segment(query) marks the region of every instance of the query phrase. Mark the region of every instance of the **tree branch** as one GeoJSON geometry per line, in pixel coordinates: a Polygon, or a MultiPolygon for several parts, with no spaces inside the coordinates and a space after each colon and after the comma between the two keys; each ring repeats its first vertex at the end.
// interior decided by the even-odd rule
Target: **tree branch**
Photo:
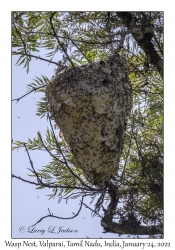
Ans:
{"type": "Polygon", "coordinates": [[[142,235],[148,235],[161,234],[163,233],[163,229],[162,225],[158,226],[147,226],[137,225],[133,226],[133,225],[128,223],[124,223],[120,224],[112,221],[114,217],[117,205],[118,205],[119,197],[118,191],[115,185],[111,183],[107,183],[108,191],[108,192],[110,195],[111,199],[110,203],[107,208],[108,209],[104,209],[104,216],[101,221],[101,225],[103,226],[105,230],[109,232],[123,234],[142,235]]]}
{"type": "Polygon", "coordinates": [[[74,64],[67,53],[67,52],[62,44],[59,39],[55,31],[55,29],[52,22],[53,16],[54,16],[56,12],[52,13],[52,14],[50,18],[50,24],[54,34],[55,38],[56,38],[59,45],[62,49],[66,56],[68,60],[71,64],[72,66],[76,66],[74,64]]]}
{"type": "Polygon", "coordinates": [[[40,183],[31,181],[24,179],[19,176],[17,176],[13,174],[12,173],[12,178],[15,178],[27,183],[37,186],[44,186],[50,188],[69,188],[81,190],[85,190],[89,191],[89,188],[75,186],[71,186],[65,185],[66,186],[62,185],[56,185],[43,183],[41,180],[40,183]]]}
{"type": "Polygon", "coordinates": [[[57,187],[62,188],[60,187],[65,188],[70,188],[86,190],[91,191],[100,191],[100,189],[93,188],[88,186],[89,185],[84,184],[78,176],[74,174],[74,172],[69,168],[71,172],[76,178],[80,180],[84,187],[85,185],[86,187],[87,188],[80,187],[76,188],[76,186],[70,186],[64,185],[66,186],[53,185],[52,183],[48,184],[45,183],[41,180],[43,179],[39,177],[38,174],[35,169],[29,153],[25,143],[24,142],[24,146],[26,150],[30,163],[30,164],[32,168],[32,173],[34,173],[37,179],[38,183],[31,182],[21,178],[22,177],[18,177],[14,175],[12,175],[12,179],[14,177],[21,180],[25,182],[27,182],[34,185],[47,187],[50,188],[59,188],[57,187]]]}
{"type": "Polygon", "coordinates": [[[31,225],[31,227],[36,225],[42,221],[44,219],[50,217],[58,219],[64,219],[65,220],[72,219],[78,216],[82,208],[83,202],[83,200],[86,195],[84,195],[83,194],[82,199],[80,202],[80,207],[76,214],[72,213],[75,215],[71,217],[65,217],[67,218],[63,217],[60,217],[53,215],[50,211],[48,207],[49,215],[43,216],[45,217],[40,218],[40,220],[38,220],[35,224],[31,225]]]}
{"type": "Polygon", "coordinates": [[[71,40],[71,41],[74,45],[81,53],[86,59],[89,63],[89,60],[83,52],[76,44],[73,40],[74,39],[69,38],[71,37],[67,35],[69,34],[67,34],[62,30],[61,30],[66,37],[70,40],[71,40]]]}
{"type": "Polygon", "coordinates": [[[130,140],[128,148],[128,151],[126,156],[124,165],[120,179],[121,180],[121,184],[120,184],[121,186],[125,175],[125,170],[127,162],[127,160],[129,156],[131,147],[133,134],[134,122],[134,115],[133,117],[132,124],[132,128],[131,133],[130,140]]]}
{"type": "Polygon", "coordinates": [[[58,66],[58,63],[56,62],[51,61],[47,59],[43,58],[39,56],[31,55],[33,54],[24,53],[13,51],[12,50],[12,55],[22,55],[26,56],[24,55],[31,57],[41,60],[54,64],[58,66]]]}
{"type": "Polygon", "coordinates": [[[134,29],[138,30],[139,27],[137,25],[131,13],[129,12],[117,12],[117,14],[122,20],[124,24],[130,31],[132,35],[137,42],[138,44],[143,50],[147,56],[148,58],[148,62],[154,65],[160,74],[163,79],[163,60],[158,54],[154,47],[153,42],[152,44],[151,39],[154,37],[153,32],[154,31],[147,31],[145,28],[144,33],[142,29],[140,29],[140,32],[134,32],[134,29]]]}
{"type": "Polygon", "coordinates": [[[85,207],[86,208],[87,208],[93,212],[91,213],[95,213],[94,214],[92,217],[96,215],[100,217],[100,218],[104,218],[95,210],[94,210],[87,205],[88,204],[83,203],[83,204],[85,207]]]}
{"type": "Polygon", "coordinates": [[[42,86],[34,88],[32,89],[34,90],[32,90],[20,97],[12,100],[13,101],[15,101],[16,99],[17,102],[21,99],[33,92],[35,91],[36,93],[36,89],[37,90],[46,86],[47,85],[42,85],[42,86]]]}
{"type": "Polygon", "coordinates": [[[163,227],[161,226],[142,226],[140,225],[136,227],[131,227],[127,225],[129,224],[119,224],[115,222],[110,221],[104,221],[102,218],[101,224],[104,228],[105,230],[109,232],[123,234],[140,235],[148,235],[163,234],[163,227]]]}
{"type": "Polygon", "coordinates": [[[26,45],[21,35],[21,34],[15,24],[16,23],[12,21],[13,24],[16,30],[16,31],[18,34],[23,45],[25,54],[26,56],[27,52],[26,45]]]}

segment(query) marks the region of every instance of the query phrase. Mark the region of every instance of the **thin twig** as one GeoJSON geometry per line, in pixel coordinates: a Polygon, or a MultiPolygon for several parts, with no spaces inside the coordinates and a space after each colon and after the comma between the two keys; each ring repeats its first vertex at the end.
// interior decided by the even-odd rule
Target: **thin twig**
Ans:
{"type": "Polygon", "coordinates": [[[67,36],[70,41],[71,39],[71,41],[74,45],[81,53],[86,59],[89,63],[90,61],[83,52],[76,44],[70,37],[68,34],[67,34],[62,30],[60,30],[64,33],[62,34],[66,34],[64,35],[67,36]]]}
{"type": "Polygon", "coordinates": [[[133,115],[132,127],[132,131],[129,144],[128,151],[125,161],[125,162],[121,176],[120,180],[121,178],[121,182],[122,184],[123,180],[125,174],[125,170],[127,162],[128,157],[130,153],[130,151],[132,140],[133,133],[134,121],[134,117],[133,115]]]}
{"type": "Polygon", "coordinates": [[[29,53],[27,53],[26,43],[24,41],[21,35],[21,34],[17,28],[14,22],[13,23],[13,24],[20,38],[24,48],[24,53],[13,51],[12,52],[13,55],[22,55],[31,57],[45,61],[50,62],[48,63],[52,63],[58,65],[58,63],[54,62],[51,61],[46,59],[39,56],[32,55],[29,53]]]}
{"type": "Polygon", "coordinates": [[[56,62],[43,58],[39,56],[31,55],[33,54],[24,53],[13,51],[12,50],[12,55],[22,55],[26,56],[24,55],[31,57],[41,60],[54,64],[58,66],[58,62],[56,62]]]}
{"type": "Polygon", "coordinates": [[[13,101],[15,101],[16,99],[17,102],[21,99],[33,92],[35,91],[36,93],[36,89],[37,90],[46,86],[47,85],[43,85],[41,86],[36,88],[32,88],[34,89],[32,90],[20,97],[12,100],[13,101]]]}
{"type": "MultiPolygon", "coordinates": [[[[50,152],[50,151],[45,145],[43,141],[40,133],[38,133],[38,135],[46,151],[54,158],[59,162],[63,164],[66,163],[60,160],[54,155],[50,152]]],[[[61,148],[60,148],[60,150],[63,150],[61,148]]],[[[61,151],[60,151],[60,152],[61,152],[61,151]]]]}
{"type": "Polygon", "coordinates": [[[65,189],[69,188],[82,190],[86,190],[89,191],[89,188],[75,186],[63,185],[54,185],[43,183],[41,180],[40,183],[35,182],[24,179],[19,176],[17,176],[13,174],[12,173],[12,178],[15,178],[27,183],[37,186],[42,186],[50,188],[67,188],[65,189]]]}
{"type": "Polygon", "coordinates": [[[96,214],[101,218],[103,218],[98,212],[92,209],[87,205],[84,203],[83,204],[84,206],[90,210],[95,214],[96,214]]]}
{"type": "Polygon", "coordinates": [[[49,17],[50,21],[50,24],[52,29],[54,33],[55,38],[56,38],[59,45],[62,49],[66,56],[68,60],[71,64],[72,66],[76,66],[74,64],[67,53],[67,52],[62,44],[57,36],[57,35],[54,28],[52,21],[53,18],[56,12],[55,12],[53,13],[52,14],[50,18],[49,17]]]}
{"type": "Polygon", "coordinates": [[[159,49],[162,55],[163,55],[163,50],[161,48],[156,36],[154,32],[153,31],[153,35],[159,49]]]}
{"type": "Polygon", "coordinates": [[[15,24],[16,23],[12,21],[13,24],[20,38],[23,45],[25,54],[27,54],[26,44],[25,43],[21,35],[21,34],[17,28],[15,24]]]}
{"type": "Polygon", "coordinates": [[[42,221],[44,219],[50,217],[58,219],[69,220],[67,219],[72,219],[78,216],[82,208],[83,202],[83,200],[86,195],[84,195],[83,197],[82,195],[82,200],[80,201],[80,205],[79,209],[76,214],[73,215],[75,216],[69,217],[61,217],[53,215],[54,214],[50,212],[49,208],[48,207],[49,213],[50,214],[45,216],[41,218],[40,219],[40,220],[35,223],[36,224],[31,225],[31,227],[36,225],[42,221]]]}
{"type": "MultiPolygon", "coordinates": [[[[98,41],[100,42],[95,41],[97,42],[92,42],[87,40],[71,39],[72,42],[84,43],[88,44],[99,45],[104,45],[109,44],[115,42],[119,42],[120,40],[116,39],[118,40],[111,40],[104,42],[102,42],[98,41]]],[[[42,32],[34,31],[30,31],[31,35],[32,33],[35,34],[45,35],[48,34],[47,35],[55,37],[55,34],[48,32],[46,33],[42,32]]],[[[64,39],[67,37],[63,36],[58,35],[56,36],[62,39],[64,39]]],[[[99,36],[99,38],[102,37],[110,37],[110,34],[109,36],[99,36]]],[[[116,36],[114,35],[116,34],[112,35],[111,36],[116,36]]]]}

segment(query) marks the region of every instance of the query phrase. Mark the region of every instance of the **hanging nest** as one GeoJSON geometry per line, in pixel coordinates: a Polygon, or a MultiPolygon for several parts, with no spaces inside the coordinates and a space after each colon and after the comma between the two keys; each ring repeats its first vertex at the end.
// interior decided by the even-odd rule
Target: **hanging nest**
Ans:
{"type": "Polygon", "coordinates": [[[117,173],[118,166],[123,145],[127,118],[130,112],[132,104],[132,99],[131,84],[128,78],[128,71],[125,65],[124,59],[118,54],[110,57],[105,61],[102,60],[98,62],[76,67],[68,67],[62,70],[58,69],[48,85],[46,89],[46,95],[48,102],[48,109],[52,117],[58,125],[79,166],[83,170],[84,175],[88,182],[99,187],[103,187],[107,181],[117,173]]]}

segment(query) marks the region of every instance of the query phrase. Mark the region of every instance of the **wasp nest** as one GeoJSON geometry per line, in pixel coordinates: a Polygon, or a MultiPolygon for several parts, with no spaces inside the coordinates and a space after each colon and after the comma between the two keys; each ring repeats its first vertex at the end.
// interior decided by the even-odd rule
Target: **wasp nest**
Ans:
{"type": "Polygon", "coordinates": [[[117,173],[118,166],[123,144],[127,118],[130,112],[132,103],[131,85],[128,76],[128,72],[123,59],[119,54],[110,57],[105,61],[102,60],[98,62],[76,67],[68,67],[62,70],[58,69],[48,85],[46,89],[46,95],[48,102],[48,109],[52,117],[59,126],[65,140],[68,144],[80,168],[83,170],[85,178],[92,184],[98,187],[103,187],[107,181],[117,173]]]}

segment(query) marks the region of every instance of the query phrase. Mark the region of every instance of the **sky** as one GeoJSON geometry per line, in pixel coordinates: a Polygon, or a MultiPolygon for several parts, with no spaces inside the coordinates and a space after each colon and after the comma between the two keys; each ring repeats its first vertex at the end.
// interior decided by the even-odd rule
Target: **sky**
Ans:
{"type": "MultiPolygon", "coordinates": [[[[16,105],[13,104],[13,110],[11,110],[11,89],[13,89],[13,99],[25,93],[25,86],[45,67],[48,69],[47,65],[41,62],[26,75],[25,70],[20,67],[16,67],[12,78],[10,73],[11,71],[11,10],[26,10],[26,2],[18,0],[15,1],[7,0],[0,3],[2,13],[0,17],[1,34],[3,34],[3,39],[0,39],[0,49],[1,87],[0,98],[1,116],[4,120],[0,124],[0,134],[1,142],[0,147],[1,157],[0,159],[2,175],[0,185],[1,202],[0,211],[0,219],[1,223],[0,232],[1,237],[0,244],[4,249],[4,240],[11,240],[11,228],[12,226],[13,237],[18,237],[22,238],[22,233],[18,233],[18,228],[22,226],[27,227],[37,221],[39,215],[45,215],[50,207],[47,202],[46,191],[36,191],[32,186],[13,179],[13,194],[11,191],[11,128],[12,130],[13,139],[26,140],[29,135],[32,139],[36,134],[36,130],[44,130],[47,125],[39,117],[35,123],[35,110],[34,99],[30,99],[29,96],[22,100],[16,105]],[[33,114],[32,119],[28,119],[29,114],[33,114]],[[6,19],[6,25],[3,24],[6,19]],[[11,205],[11,196],[13,198],[11,205]]],[[[162,2],[157,3],[150,0],[143,2],[137,0],[120,2],[108,1],[108,7],[106,7],[106,2],[101,2],[99,7],[99,2],[89,1],[83,2],[83,6],[77,1],[71,1],[67,0],[66,2],[59,2],[59,10],[75,11],[91,10],[93,5],[93,10],[111,10],[126,11],[134,10],[138,11],[147,9],[152,11],[161,10],[165,11],[165,77],[164,96],[165,100],[164,109],[164,121],[165,156],[164,160],[165,168],[165,195],[164,199],[165,221],[165,238],[160,242],[171,242],[171,248],[175,245],[174,234],[174,224],[175,218],[173,201],[174,179],[174,152],[175,148],[174,143],[174,126],[175,118],[173,114],[175,109],[174,86],[174,65],[173,60],[174,56],[174,39],[172,39],[172,31],[174,28],[174,1],[162,2]]],[[[93,218],[93,224],[90,215],[81,213],[82,217],[77,218],[66,225],[64,221],[47,221],[46,227],[38,227],[41,229],[45,229],[52,224],[53,225],[69,227],[79,229],[79,238],[81,232],[85,235],[91,237],[95,237],[91,232],[93,230],[98,233],[100,238],[105,236],[101,233],[102,229],[97,218],[93,218]]],[[[29,162],[24,153],[19,151],[20,154],[13,153],[13,170],[21,176],[26,176],[28,172],[26,167],[30,167],[29,162]]],[[[53,6],[58,6],[58,1],[53,0],[51,1],[42,1],[42,6],[40,1],[30,1],[27,6],[31,11],[52,10],[53,6]]],[[[69,203],[67,207],[63,205],[63,209],[57,205],[57,201],[53,201],[55,202],[52,206],[57,211],[66,213],[72,205],[69,203]]],[[[37,168],[42,166],[42,158],[35,157],[34,161],[37,168]]],[[[49,70],[43,72],[46,76],[52,76],[53,70],[50,65],[49,70]]],[[[29,234],[24,233],[23,238],[29,238],[29,234]]],[[[49,234],[45,234],[44,238],[51,238],[49,234]]],[[[30,98],[36,98],[35,94],[30,98]]],[[[58,236],[64,238],[63,234],[58,236]]],[[[30,237],[34,239],[34,234],[30,237]]]]}

